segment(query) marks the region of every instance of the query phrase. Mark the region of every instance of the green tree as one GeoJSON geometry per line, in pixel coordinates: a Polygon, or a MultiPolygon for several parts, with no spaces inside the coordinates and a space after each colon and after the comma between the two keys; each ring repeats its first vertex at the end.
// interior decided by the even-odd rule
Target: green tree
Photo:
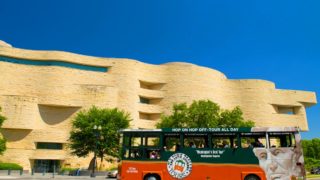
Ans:
{"type": "Polygon", "coordinates": [[[302,140],[302,144],[304,156],[310,158],[312,158],[320,160],[320,138],[313,138],[315,139],[307,140],[302,140]]]}
{"type": "Polygon", "coordinates": [[[314,151],[315,155],[314,153],[314,158],[320,160],[320,138],[315,138],[311,140],[314,151]]]}
{"type": "MultiPolygon", "coordinates": [[[[6,149],[6,140],[2,137],[0,137],[0,155],[4,154],[3,153],[6,149]]],[[[3,123],[6,119],[6,117],[4,117],[4,116],[0,114],[0,129],[1,128],[3,123]]],[[[1,106],[0,108],[0,112],[1,114],[1,106]]]]}
{"type": "Polygon", "coordinates": [[[302,140],[302,144],[303,152],[304,155],[306,168],[309,170],[313,167],[319,167],[320,165],[320,138],[313,138],[315,139],[307,140],[302,140]]]}
{"type": "Polygon", "coordinates": [[[85,157],[91,152],[96,152],[97,156],[103,161],[104,156],[107,155],[114,157],[118,157],[119,147],[119,139],[118,130],[120,129],[129,127],[130,118],[129,114],[116,108],[112,109],[101,109],[97,107],[93,106],[88,110],[83,110],[78,113],[72,122],[72,130],[70,133],[70,139],[69,137],[71,153],[79,157],[85,157]],[[102,129],[94,129],[94,126],[99,127],[102,129]]]}
{"type": "Polygon", "coordinates": [[[179,128],[186,127],[190,128],[197,127],[253,127],[255,122],[248,120],[250,121],[245,121],[243,117],[242,118],[243,113],[239,107],[235,107],[235,108],[231,110],[227,110],[221,109],[219,105],[209,100],[199,100],[192,103],[189,107],[186,103],[174,104],[172,110],[172,114],[168,115],[163,115],[159,123],[156,124],[157,128],[179,128]]]}

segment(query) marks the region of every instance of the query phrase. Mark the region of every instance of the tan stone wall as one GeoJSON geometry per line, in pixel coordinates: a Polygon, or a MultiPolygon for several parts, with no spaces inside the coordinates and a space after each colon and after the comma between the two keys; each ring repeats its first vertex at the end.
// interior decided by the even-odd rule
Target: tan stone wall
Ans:
{"type": "Polygon", "coordinates": [[[34,51],[0,46],[0,57],[10,57],[18,59],[43,61],[52,60],[94,66],[109,67],[108,72],[96,72],[57,66],[42,66],[26,65],[0,61],[0,105],[3,109],[3,113],[8,119],[3,125],[2,135],[8,140],[8,149],[0,160],[19,163],[26,169],[30,169],[34,159],[58,159],[69,166],[74,167],[87,167],[92,156],[85,158],[76,158],[70,155],[68,150],[36,150],[36,142],[57,142],[66,144],[71,126],[71,120],[79,110],[95,105],[102,107],[117,107],[130,113],[132,117],[131,128],[153,128],[162,113],[169,113],[173,103],[186,102],[190,103],[194,100],[209,99],[219,104],[224,108],[232,108],[239,105],[244,113],[244,118],[255,121],[257,126],[299,126],[302,130],[307,131],[308,127],[305,108],[315,104],[316,100],[315,93],[302,91],[276,89],[274,83],[262,80],[230,80],[222,73],[212,69],[186,63],[170,63],[159,65],[146,64],[135,60],[126,59],[104,58],[86,56],[64,52],[50,51],[34,51]],[[294,114],[290,115],[278,113],[286,109],[294,108],[294,114]],[[149,104],[140,103],[140,97],[149,99],[149,104]]]}

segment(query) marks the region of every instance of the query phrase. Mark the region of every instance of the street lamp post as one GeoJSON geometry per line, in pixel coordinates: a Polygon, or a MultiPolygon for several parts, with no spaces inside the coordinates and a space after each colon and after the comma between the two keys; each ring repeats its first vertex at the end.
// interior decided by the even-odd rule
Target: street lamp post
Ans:
{"type": "Polygon", "coordinates": [[[93,164],[92,172],[90,176],[91,177],[93,178],[96,177],[95,173],[96,165],[97,147],[99,139],[100,134],[100,130],[103,128],[99,125],[100,126],[94,125],[94,127],[93,127],[96,139],[94,154],[94,159],[93,157],[94,161],[93,164]]]}

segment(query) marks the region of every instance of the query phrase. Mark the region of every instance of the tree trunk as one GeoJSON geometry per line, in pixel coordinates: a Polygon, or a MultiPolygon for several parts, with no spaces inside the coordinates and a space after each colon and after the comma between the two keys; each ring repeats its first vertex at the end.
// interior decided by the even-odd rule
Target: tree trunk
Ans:
{"type": "MultiPolygon", "coordinates": [[[[90,162],[89,165],[88,170],[92,170],[94,165],[94,157],[93,157],[90,162]]],[[[96,168],[97,170],[97,165],[96,168]]]]}
{"type": "Polygon", "coordinates": [[[103,160],[103,156],[104,155],[100,156],[100,161],[99,170],[102,170],[103,160]]]}

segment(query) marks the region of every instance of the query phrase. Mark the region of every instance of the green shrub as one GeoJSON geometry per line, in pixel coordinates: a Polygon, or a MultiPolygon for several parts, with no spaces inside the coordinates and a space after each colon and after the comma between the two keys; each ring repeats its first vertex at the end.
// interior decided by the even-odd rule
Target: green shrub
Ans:
{"type": "Polygon", "coordinates": [[[63,167],[60,169],[60,173],[62,173],[74,171],[80,168],[73,168],[67,167],[63,167]]]}
{"type": "Polygon", "coordinates": [[[312,158],[305,158],[305,168],[309,171],[312,169],[310,168],[316,167],[320,167],[320,160],[312,158]]]}
{"type": "Polygon", "coordinates": [[[13,163],[0,163],[0,170],[23,170],[23,167],[17,164],[13,163]]]}

